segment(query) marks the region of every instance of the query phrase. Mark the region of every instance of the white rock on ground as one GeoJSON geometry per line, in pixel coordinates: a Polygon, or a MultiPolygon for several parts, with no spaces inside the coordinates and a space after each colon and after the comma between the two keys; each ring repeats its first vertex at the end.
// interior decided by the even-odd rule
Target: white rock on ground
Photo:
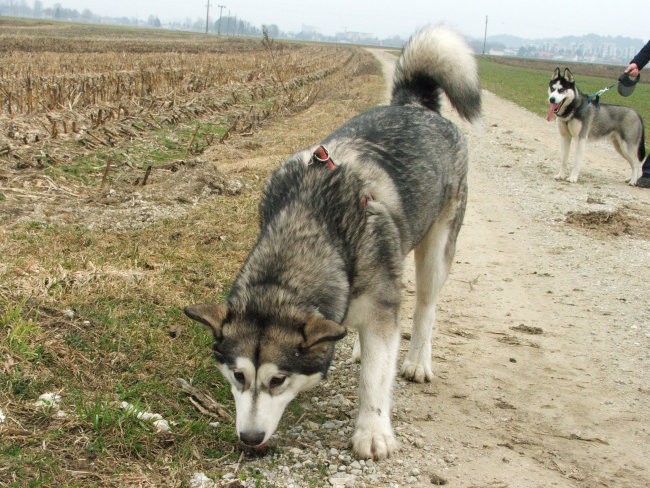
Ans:
{"type": "Polygon", "coordinates": [[[165,433],[170,432],[170,427],[169,422],[162,417],[162,415],[154,413],[148,412],[144,412],[139,410],[133,405],[123,400],[120,405],[122,409],[134,415],[139,419],[147,421],[152,421],[152,423],[158,433],[165,433]]]}
{"type": "Polygon", "coordinates": [[[54,393],[45,393],[40,395],[38,399],[34,404],[35,406],[40,407],[48,407],[57,408],[61,398],[61,395],[54,393]]]}
{"type": "Polygon", "coordinates": [[[216,484],[202,472],[195,472],[189,482],[190,488],[216,488],[216,484]]]}

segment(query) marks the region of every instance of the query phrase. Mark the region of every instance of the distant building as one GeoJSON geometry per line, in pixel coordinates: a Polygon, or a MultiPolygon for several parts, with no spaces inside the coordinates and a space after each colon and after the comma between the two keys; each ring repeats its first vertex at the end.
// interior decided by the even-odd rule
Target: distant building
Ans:
{"type": "Polygon", "coordinates": [[[376,42],[376,38],[372,34],[359,32],[346,31],[342,33],[337,33],[335,36],[336,41],[340,42],[359,43],[370,40],[372,40],[376,42]]]}

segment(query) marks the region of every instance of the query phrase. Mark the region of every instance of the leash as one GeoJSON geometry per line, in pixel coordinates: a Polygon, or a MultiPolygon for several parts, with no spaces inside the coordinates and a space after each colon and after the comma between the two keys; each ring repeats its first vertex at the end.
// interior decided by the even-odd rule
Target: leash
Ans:
{"type": "Polygon", "coordinates": [[[600,97],[616,85],[616,81],[608,86],[591,95],[587,95],[588,103],[593,103],[598,107],[600,104],[600,97]]]}

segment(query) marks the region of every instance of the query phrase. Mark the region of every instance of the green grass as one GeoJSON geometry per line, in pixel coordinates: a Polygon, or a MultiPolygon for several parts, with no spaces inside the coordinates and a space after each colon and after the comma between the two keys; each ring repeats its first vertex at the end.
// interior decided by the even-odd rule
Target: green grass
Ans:
{"type": "MultiPolygon", "coordinates": [[[[191,211],[182,221],[164,221],[145,229],[123,233],[108,232],[75,226],[50,225],[28,222],[13,230],[4,243],[11,269],[34,269],[43,276],[34,282],[38,287],[19,303],[0,298],[0,367],[7,359],[11,368],[0,368],[0,404],[37,434],[6,445],[0,441],[0,464],[11,464],[19,486],[61,486],[60,480],[71,481],[64,470],[85,471],[72,461],[80,456],[106,460],[104,464],[96,461],[99,472],[114,472],[118,463],[124,472],[137,472],[137,463],[155,465],[174,455],[174,469],[186,474],[187,464],[196,462],[195,451],[208,460],[232,455],[237,460],[237,437],[232,422],[224,420],[216,430],[207,424],[212,420],[198,412],[174,381],[181,376],[233,412],[232,394],[210,356],[211,337],[204,328],[185,319],[180,308],[185,304],[219,297],[227,288],[256,232],[256,194],[251,192],[238,197],[214,197],[211,205],[191,211]],[[58,390],[63,394],[62,407],[69,415],[64,419],[52,419],[52,415],[29,408],[22,413],[11,410],[32,403],[41,393],[58,390]],[[171,439],[159,436],[148,422],[144,422],[118,408],[122,400],[174,422],[171,439]],[[228,235],[228,239],[195,245],[205,234],[228,235]],[[44,438],[53,454],[37,462],[44,438]],[[63,309],[73,309],[76,315],[71,321],[60,314],[63,309]],[[178,338],[170,337],[169,328],[180,326],[178,338]],[[153,255],[158,266],[147,265],[153,255]],[[221,291],[212,293],[217,283],[221,291]]],[[[258,190],[263,179],[250,171],[247,183],[258,190]]],[[[32,283],[31,277],[19,273],[26,281],[32,283]]]]}
{"type": "Polygon", "coordinates": [[[104,172],[108,162],[111,167],[108,174],[109,183],[115,173],[115,166],[128,162],[129,166],[143,171],[150,165],[154,166],[197,156],[204,152],[207,148],[216,142],[227,130],[227,122],[220,123],[207,121],[194,120],[175,127],[166,127],[152,132],[143,137],[124,142],[115,147],[101,148],[88,155],[73,157],[70,163],[58,165],[43,161],[47,168],[45,173],[52,177],[63,175],[90,185],[97,185],[102,179],[97,177],[104,172]]]}
{"type": "Polygon", "coordinates": [[[42,355],[43,351],[42,347],[37,340],[40,328],[37,322],[33,320],[24,318],[21,313],[22,309],[21,305],[7,308],[4,313],[0,316],[0,329],[10,352],[11,353],[21,358],[29,361],[37,358],[42,355]]]}
{"type": "MultiPolygon", "coordinates": [[[[534,67],[536,61],[526,60],[521,60],[521,66],[513,66],[494,61],[484,57],[478,57],[481,85],[486,89],[529,110],[538,115],[545,117],[548,109],[547,88],[553,72],[548,62],[539,62],[539,67],[534,67]]],[[[623,97],[618,94],[615,87],[602,96],[601,103],[630,106],[639,112],[646,120],[650,120],[650,84],[638,84],[632,96],[628,97],[623,97]]],[[[570,66],[578,87],[584,94],[592,94],[614,82],[615,78],[590,75],[594,68],[584,64],[578,64],[574,67],[570,66]]],[[[558,63],[563,69],[564,65],[558,63]]]]}

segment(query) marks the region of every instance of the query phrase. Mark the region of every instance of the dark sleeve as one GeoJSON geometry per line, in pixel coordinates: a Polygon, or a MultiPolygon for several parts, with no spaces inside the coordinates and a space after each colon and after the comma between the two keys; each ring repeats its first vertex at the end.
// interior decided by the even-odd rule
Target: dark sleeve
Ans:
{"type": "Polygon", "coordinates": [[[634,58],[630,63],[635,63],[640,70],[647,65],[650,60],[650,40],[634,58]]]}

